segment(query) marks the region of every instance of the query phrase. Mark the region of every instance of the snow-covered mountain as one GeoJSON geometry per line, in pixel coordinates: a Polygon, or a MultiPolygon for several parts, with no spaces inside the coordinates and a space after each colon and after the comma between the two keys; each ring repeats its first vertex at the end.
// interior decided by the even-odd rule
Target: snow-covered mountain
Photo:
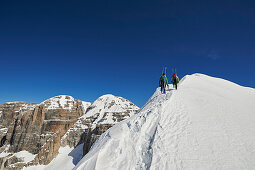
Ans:
{"type": "Polygon", "coordinates": [[[77,121],[67,132],[61,139],[61,143],[62,147],[60,149],[61,155],[57,156],[51,163],[43,169],[63,169],[63,164],[65,164],[65,169],[72,169],[80,160],[89,150],[93,144],[100,135],[115,124],[132,116],[137,112],[139,108],[135,104],[128,100],[121,97],[116,96],[107,94],[100,97],[89,106],[86,111],[84,115],[80,117],[77,121]]]}
{"type": "MultiPolygon", "coordinates": [[[[73,98],[72,96],[64,95],[59,95],[46,100],[41,103],[40,104],[40,105],[44,105],[45,109],[48,110],[53,110],[60,109],[67,110],[71,111],[74,107],[77,101],[77,100],[73,98]]],[[[82,101],[78,100],[79,101],[81,102],[81,105],[84,112],[85,113],[87,108],[92,104],[89,102],[82,101]]]]}
{"type": "Polygon", "coordinates": [[[24,102],[10,102],[0,105],[0,165],[1,169],[20,169],[24,167],[36,164],[48,164],[58,153],[61,142],[61,138],[67,131],[76,122],[79,117],[83,115],[86,108],[86,104],[79,100],[75,100],[72,96],[62,95],[51,98],[39,104],[31,104],[24,102]]]}
{"type": "MultiPolygon", "coordinates": [[[[75,137],[76,136],[80,137],[82,133],[89,131],[93,134],[86,133],[85,135],[89,135],[90,136],[85,136],[85,139],[87,137],[92,138],[94,133],[95,139],[92,140],[98,139],[97,138],[98,133],[99,135],[107,129],[116,123],[128,118],[136,113],[139,108],[134,104],[128,100],[121,97],[119,97],[111,95],[105,95],[100,97],[88,107],[84,115],[80,117],[73,127],[68,130],[66,134],[62,137],[62,143],[64,143],[64,147],[67,143],[71,147],[81,143],[75,137]]],[[[88,149],[90,149],[90,145],[89,144],[88,149]]]]}
{"type": "Polygon", "coordinates": [[[101,135],[92,148],[83,158],[74,169],[79,170],[125,170],[136,169],[167,170],[171,169],[208,170],[216,169],[233,170],[255,170],[255,108],[254,104],[255,100],[255,89],[240,86],[229,81],[200,74],[186,75],[181,81],[178,90],[171,89],[165,94],[161,94],[158,89],[139,112],[130,118],[119,123],[114,126],[101,135]]]}
{"type": "Polygon", "coordinates": [[[136,113],[139,108],[131,102],[124,98],[111,95],[105,95],[96,100],[93,104],[75,99],[71,96],[63,95],[50,98],[39,104],[31,104],[24,102],[11,102],[0,105],[0,170],[5,169],[72,169],[83,156],[85,147],[85,154],[97,138],[104,132],[114,124],[131,116],[136,113]]]}

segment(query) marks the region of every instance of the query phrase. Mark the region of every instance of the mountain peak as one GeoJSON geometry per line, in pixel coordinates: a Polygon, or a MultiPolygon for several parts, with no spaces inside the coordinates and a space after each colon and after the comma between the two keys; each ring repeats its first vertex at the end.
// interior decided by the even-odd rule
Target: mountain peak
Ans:
{"type": "Polygon", "coordinates": [[[111,94],[106,94],[99,97],[100,98],[114,98],[117,97],[111,94]]]}
{"type": "Polygon", "coordinates": [[[42,105],[42,104],[46,105],[46,108],[50,110],[51,109],[60,109],[71,110],[73,107],[75,100],[72,96],[64,95],[59,95],[54,97],[53,97],[44,101],[41,103],[39,104],[42,105]]]}

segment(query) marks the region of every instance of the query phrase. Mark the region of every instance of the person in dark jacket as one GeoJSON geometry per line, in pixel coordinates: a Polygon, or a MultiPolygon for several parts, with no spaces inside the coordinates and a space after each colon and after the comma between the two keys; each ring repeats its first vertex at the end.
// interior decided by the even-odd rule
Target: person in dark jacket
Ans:
{"type": "Polygon", "coordinates": [[[179,79],[176,73],[174,73],[171,78],[171,82],[173,83],[173,89],[174,87],[177,91],[177,84],[179,83],[179,79]]]}

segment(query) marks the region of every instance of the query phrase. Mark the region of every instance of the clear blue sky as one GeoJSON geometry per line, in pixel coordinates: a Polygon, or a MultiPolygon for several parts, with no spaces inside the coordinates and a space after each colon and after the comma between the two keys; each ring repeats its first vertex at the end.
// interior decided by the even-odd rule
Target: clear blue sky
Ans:
{"type": "Polygon", "coordinates": [[[224,78],[244,86],[255,87],[255,58],[255,2],[238,0],[150,0],[130,0],[126,1],[114,0],[95,0],[91,1],[83,0],[72,1],[40,0],[9,1],[3,0],[0,4],[0,57],[1,61],[0,71],[1,75],[0,84],[0,103],[15,101],[40,102],[55,95],[66,94],[85,101],[93,101],[102,95],[109,93],[127,98],[141,107],[152,94],[158,85],[158,81],[163,65],[166,65],[169,69],[176,68],[180,77],[197,72],[224,78]]]}

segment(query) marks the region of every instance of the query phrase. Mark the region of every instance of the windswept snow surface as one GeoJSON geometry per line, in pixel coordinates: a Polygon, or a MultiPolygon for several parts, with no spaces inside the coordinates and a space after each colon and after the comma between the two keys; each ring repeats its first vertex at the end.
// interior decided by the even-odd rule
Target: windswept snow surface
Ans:
{"type": "Polygon", "coordinates": [[[124,121],[117,124],[101,135],[90,151],[78,164],[74,169],[81,170],[109,170],[133,170],[147,169],[158,170],[173,170],[177,169],[202,170],[220,169],[229,170],[255,170],[255,109],[254,105],[255,97],[255,89],[240,86],[225,80],[200,74],[194,74],[183,77],[178,90],[171,89],[165,94],[160,94],[159,88],[140,111],[139,113],[124,121]]]}

